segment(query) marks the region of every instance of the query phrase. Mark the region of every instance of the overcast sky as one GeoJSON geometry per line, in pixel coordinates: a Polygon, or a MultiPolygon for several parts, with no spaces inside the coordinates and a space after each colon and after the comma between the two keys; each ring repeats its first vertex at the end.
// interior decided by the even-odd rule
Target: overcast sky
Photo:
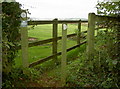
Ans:
{"type": "Polygon", "coordinates": [[[31,17],[42,18],[86,18],[88,17],[88,13],[93,12],[97,13],[96,12],[96,8],[95,7],[97,3],[98,0],[17,0],[15,1],[22,3],[20,4],[24,4],[24,7],[28,9],[29,9],[29,10],[31,14],[30,18],[31,17]]]}

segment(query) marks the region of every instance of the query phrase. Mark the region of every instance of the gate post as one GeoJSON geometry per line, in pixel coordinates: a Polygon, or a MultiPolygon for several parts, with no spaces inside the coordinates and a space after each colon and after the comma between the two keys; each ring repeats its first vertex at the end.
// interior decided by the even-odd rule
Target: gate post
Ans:
{"type": "Polygon", "coordinates": [[[67,44],[66,46],[67,40],[67,24],[62,24],[62,53],[61,66],[61,83],[63,87],[66,83],[66,66],[67,52],[67,46],[66,48],[67,44]]]}
{"type": "Polygon", "coordinates": [[[95,25],[95,13],[89,13],[88,18],[88,25],[87,38],[87,57],[88,61],[92,61],[92,60],[94,57],[94,39],[95,25]]]}
{"type": "Polygon", "coordinates": [[[23,68],[27,68],[29,64],[28,63],[28,35],[27,22],[27,15],[24,11],[23,13],[21,13],[22,20],[21,25],[21,42],[22,56],[22,60],[23,68]]]}
{"type": "Polygon", "coordinates": [[[52,54],[54,55],[53,59],[56,66],[57,54],[56,56],[57,52],[57,35],[58,31],[57,33],[58,25],[58,21],[59,20],[55,19],[53,21],[53,35],[52,33],[53,37],[53,41],[52,54]]]}

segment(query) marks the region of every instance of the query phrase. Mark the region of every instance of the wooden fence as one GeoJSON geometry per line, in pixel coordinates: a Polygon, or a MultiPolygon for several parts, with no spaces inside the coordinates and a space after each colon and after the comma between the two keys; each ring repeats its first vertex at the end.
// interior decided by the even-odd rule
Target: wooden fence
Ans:
{"type": "MultiPolygon", "coordinates": [[[[23,49],[22,52],[23,59],[24,65],[28,67],[32,67],[36,65],[40,64],[51,59],[57,60],[57,56],[61,55],[63,53],[61,52],[57,52],[57,41],[62,39],[62,36],[57,37],[59,36],[57,34],[58,30],[58,24],[62,24],[77,23],[78,25],[78,33],[76,34],[77,33],[72,34],[68,34],[67,37],[67,38],[77,36],[77,45],[74,46],[65,50],[67,50],[67,52],[72,50],[78,47],[81,47],[79,46],[86,43],[86,41],[82,42],[80,42],[81,26],[81,23],[86,23],[89,21],[85,21],[77,20],[79,21],[75,20],[59,20],[55,19],[51,21],[47,20],[49,21],[45,20],[44,22],[44,20],[40,21],[28,21],[28,25],[34,25],[49,24],[53,24],[53,31],[52,31],[53,33],[52,38],[48,39],[35,42],[31,43],[28,43],[27,39],[28,39],[27,35],[28,36],[27,30],[26,28],[22,29],[21,34],[22,39],[21,40],[23,39],[22,44],[23,45],[18,46],[17,49],[21,49],[21,48],[23,49]],[[25,50],[28,50],[28,47],[30,47],[46,44],[51,42],[53,42],[52,45],[52,55],[42,59],[39,59],[39,60],[29,64],[26,62],[29,62],[24,60],[28,60],[28,52],[25,50]]],[[[87,33],[87,31],[83,31],[85,32],[81,32],[83,33],[87,33]]],[[[85,38],[86,36],[82,37],[81,38],[85,38]]]]}
{"type": "Polygon", "coordinates": [[[95,24],[98,22],[110,21],[113,20],[111,21],[115,21],[118,19],[114,17],[104,16],[95,15],[94,13],[89,13],[88,20],[89,21],[73,20],[59,20],[55,19],[53,20],[49,20],[33,21],[28,21],[28,25],[36,25],[49,24],[53,24],[53,31],[52,31],[53,33],[52,38],[48,39],[35,42],[31,43],[28,43],[28,32],[26,27],[22,27],[21,32],[21,45],[16,48],[18,49],[22,49],[22,53],[23,65],[25,65],[25,67],[32,67],[36,65],[40,64],[51,59],[57,60],[57,56],[61,55],[63,53],[61,52],[57,52],[57,41],[62,39],[62,36],[57,37],[59,36],[57,34],[58,30],[58,24],[65,24],[74,23],[78,24],[78,33],[70,34],[67,35],[67,38],[75,36],[77,36],[77,45],[74,46],[65,50],[67,50],[67,52],[72,50],[78,47],[81,47],[79,46],[86,43],[86,41],[82,42],[81,41],[82,38],[86,39],[86,36],[82,37],[81,38],[81,33],[87,33],[87,49],[86,51],[88,55],[88,59],[92,59],[94,52],[94,36],[95,30],[97,30],[102,28],[104,27],[101,27],[95,28],[95,24]],[[52,49],[52,55],[42,59],[39,59],[38,61],[28,64],[28,47],[30,47],[46,44],[51,42],[53,42],[52,49]],[[88,23],[88,30],[83,32],[81,32],[81,23],[88,23]]]}
{"type": "MultiPolygon", "coordinates": [[[[28,24],[31,25],[49,24],[53,24],[53,31],[52,35],[53,34],[51,39],[44,40],[32,43],[27,44],[29,43],[27,41],[28,39],[27,30],[23,29],[21,29],[22,44],[21,46],[17,47],[18,49],[22,48],[23,62],[25,66],[23,67],[32,67],[42,63],[51,59],[57,60],[57,56],[62,55],[61,62],[61,80],[63,84],[63,87],[66,81],[66,56],[67,58],[66,54],[67,52],[78,47],[80,47],[80,45],[87,43],[87,51],[86,49],[88,61],[90,64],[94,58],[94,46],[95,30],[97,30],[102,28],[104,27],[99,27],[95,28],[97,23],[99,22],[110,21],[115,21],[118,19],[114,17],[102,16],[96,15],[93,13],[89,13],[88,17],[88,21],[74,20],[76,21],[70,20],[59,20],[55,19],[51,21],[47,20],[49,21],[29,21],[28,24]],[[26,53],[28,49],[28,47],[31,47],[41,45],[48,43],[50,42],[53,42],[52,49],[52,55],[45,58],[39,60],[30,64],[28,64],[28,54],[26,53]],[[67,35],[67,28],[63,28],[65,27],[63,25],[62,32],[62,36],[58,37],[57,33],[58,29],[58,24],[62,24],[65,25],[69,23],[77,23],[78,25],[78,33],[76,34],[71,34],[67,35]],[[67,38],[72,37],[74,36],[77,36],[77,45],[74,46],[70,48],[66,49],[66,42],[67,38]],[[62,52],[57,52],[57,41],[62,39],[62,52]],[[88,27],[87,31],[81,32],[81,23],[88,23],[88,27]],[[87,41],[81,42],[81,33],[87,33],[87,41]]],[[[85,38],[86,38],[86,36],[82,37],[85,38]]]]}

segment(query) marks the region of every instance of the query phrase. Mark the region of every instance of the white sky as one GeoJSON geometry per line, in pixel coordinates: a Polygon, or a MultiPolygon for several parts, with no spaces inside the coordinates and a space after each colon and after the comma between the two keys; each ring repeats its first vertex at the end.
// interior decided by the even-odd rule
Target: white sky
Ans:
{"type": "Polygon", "coordinates": [[[31,14],[30,18],[31,17],[40,18],[86,18],[88,17],[88,13],[93,12],[97,13],[96,12],[96,8],[95,7],[97,3],[98,0],[16,0],[16,1],[21,3],[26,5],[24,7],[28,9],[29,9],[29,10],[31,14]]]}

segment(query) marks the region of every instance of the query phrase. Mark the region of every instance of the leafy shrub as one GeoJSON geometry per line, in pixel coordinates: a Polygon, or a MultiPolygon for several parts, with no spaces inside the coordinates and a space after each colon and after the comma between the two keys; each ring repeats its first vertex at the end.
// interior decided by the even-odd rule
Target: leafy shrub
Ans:
{"type": "Polygon", "coordinates": [[[21,67],[17,68],[14,68],[14,71],[13,69],[11,73],[8,77],[7,75],[2,85],[3,88],[10,88],[8,89],[19,87],[24,88],[22,87],[27,87],[27,83],[31,82],[29,81],[33,81],[37,80],[38,76],[40,76],[41,73],[38,71],[34,69],[30,68],[25,69],[21,67]],[[26,75],[23,71],[24,70],[25,71],[27,71],[26,75]]]}
{"type": "Polygon", "coordinates": [[[20,27],[21,19],[20,15],[22,11],[20,7],[20,4],[19,3],[11,2],[13,3],[3,2],[2,5],[2,49],[3,47],[2,52],[3,58],[2,56],[3,62],[3,70],[4,74],[9,74],[7,73],[11,72],[12,66],[14,63],[14,59],[16,55],[17,50],[16,50],[15,46],[18,46],[20,39],[18,39],[20,36],[20,30],[19,32],[20,27]]]}
{"type": "Polygon", "coordinates": [[[79,62],[75,64],[78,66],[70,66],[70,71],[75,71],[71,73],[70,74],[67,79],[68,84],[74,84],[75,86],[84,87],[97,87],[106,88],[110,88],[114,87],[119,88],[119,77],[120,79],[118,72],[119,74],[119,60],[115,60],[117,59],[111,55],[112,54],[110,53],[115,54],[113,49],[114,47],[114,43],[115,41],[114,36],[110,36],[111,34],[114,35],[111,31],[106,33],[107,32],[102,31],[98,32],[98,37],[97,35],[96,39],[94,60],[90,64],[86,59],[86,54],[85,52],[80,55],[79,62]],[[112,46],[109,46],[109,41],[112,46]],[[111,53],[108,51],[111,50],[111,53]]]}
{"type": "Polygon", "coordinates": [[[23,74],[23,70],[19,68],[20,69],[17,69],[13,68],[14,64],[15,64],[14,59],[16,57],[17,49],[16,51],[16,46],[18,46],[20,41],[20,28],[21,20],[21,16],[20,16],[23,10],[19,7],[21,6],[19,3],[15,2],[7,3],[9,2],[3,2],[2,5],[2,61],[3,59],[2,64],[2,68],[3,66],[2,73],[3,77],[2,81],[3,85],[2,83],[3,88],[8,88],[15,87],[16,82],[22,83],[20,84],[19,85],[24,86],[22,85],[20,85],[24,83],[21,82],[21,79],[23,79],[19,77],[22,77],[27,78],[27,75],[23,74]]]}

